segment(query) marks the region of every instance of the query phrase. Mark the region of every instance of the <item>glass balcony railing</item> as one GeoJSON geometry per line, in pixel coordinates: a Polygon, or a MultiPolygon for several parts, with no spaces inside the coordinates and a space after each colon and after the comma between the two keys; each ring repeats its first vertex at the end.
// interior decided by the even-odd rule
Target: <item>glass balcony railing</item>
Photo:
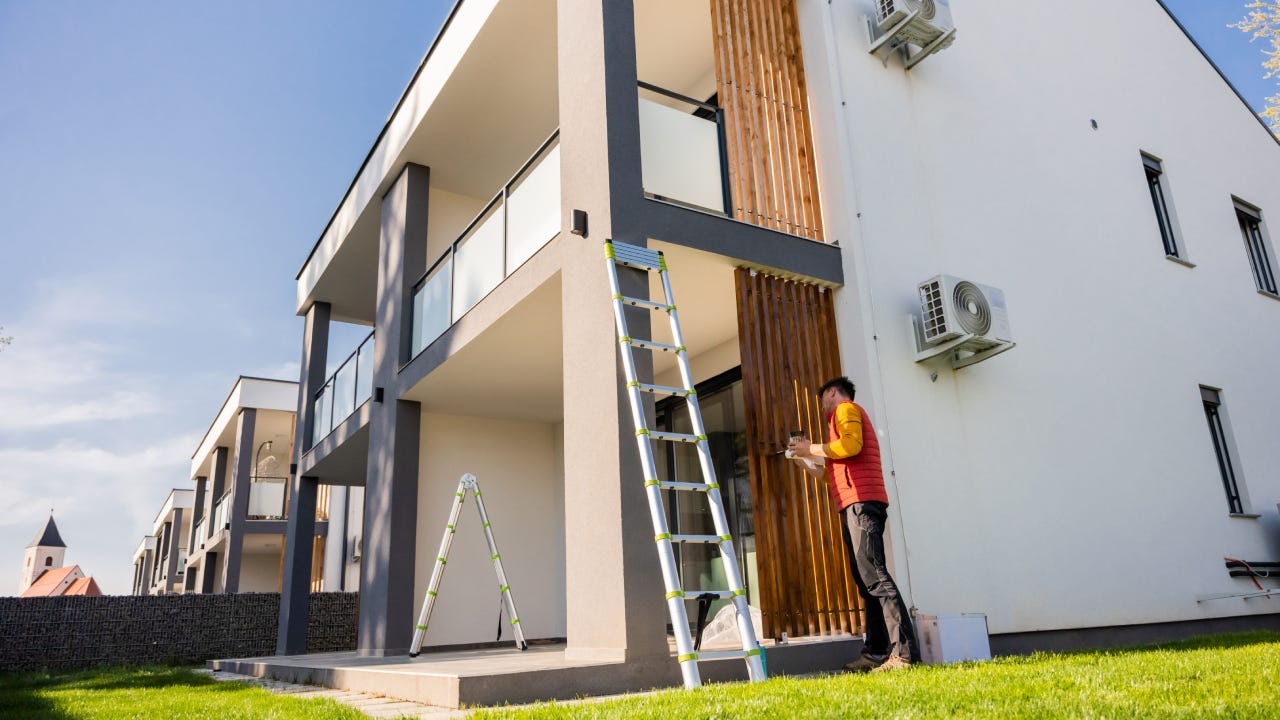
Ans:
{"type": "Polygon", "coordinates": [[[213,520],[212,533],[215,534],[227,526],[229,515],[231,494],[228,490],[216,503],[213,510],[213,520]]]}
{"type": "Polygon", "coordinates": [[[286,517],[285,502],[286,498],[287,478],[281,477],[256,477],[250,483],[248,515],[250,519],[282,519],[286,517]]]}
{"type": "Polygon", "coordinates": [[[556,235],[560,229],[560,156],[557,130],[534,154],[414,286],[411,355],[417,355],[556,235]]]}
{"type": "Polygon", "coordinates": [[[312,447],[325,437],[371,397],[372,391],[374,336],[372,331],[312,398],[315,415],[312,437],[312,447]]]}
{"type": "Polygon", "coordinates": [[[731,208],[723,110],[715,105],[699,101],[644,82],[639,82],[639,114],[643,186],[646,196],[721,214],[731,208]]]}

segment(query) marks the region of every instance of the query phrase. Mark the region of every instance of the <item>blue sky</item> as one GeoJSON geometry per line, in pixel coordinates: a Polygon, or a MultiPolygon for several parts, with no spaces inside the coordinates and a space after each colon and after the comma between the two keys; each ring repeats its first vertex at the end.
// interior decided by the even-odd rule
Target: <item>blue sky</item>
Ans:
{"type": "MultiPolygon", "coordinates": [[[[53,508],[72,563],[80,564],[109,593],[126,593],[131,580],[131,556],[171,487],[186,487],[191,454],[239,374],[296,379],[302,323],[294,314],[294,278],[451,6],[451,0],[385,0],[362,4],[330,0],[194,3],[139,2],[76,3],[0,0],[0,326],[16,340],[0,354],[0,499],[0,594],[16,593],[24,549],[53,508]]],[[[1276,84],[1261,79],[1261,47],[1226,25],[1242,16],[1244,0],[1166,0],[1171,8],[1257,110],[1276,84]]],[[[335,353],[354,347],[356,332],[334,337],[335,353]]]]}

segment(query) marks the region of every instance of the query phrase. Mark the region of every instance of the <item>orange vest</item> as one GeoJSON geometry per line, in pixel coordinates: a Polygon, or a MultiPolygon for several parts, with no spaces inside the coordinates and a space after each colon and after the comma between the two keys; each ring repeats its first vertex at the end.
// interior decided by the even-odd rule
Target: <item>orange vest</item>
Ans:
{"type": "MultiPolygon", "coordinates": [[[[861,418],[863,447],[858,454],[842,459],[827,458],[826,462],[831,497],[839,511],[856,502],[877,501],[889,504],[884,483],[878,439],[865,410],[855,403],[851,403],[859,412],[861,418]]],[[[834,442],[840,438],[835,419],[836,415],[834,411],[827,417],[828,429],[828,442],[834,442]]]]}

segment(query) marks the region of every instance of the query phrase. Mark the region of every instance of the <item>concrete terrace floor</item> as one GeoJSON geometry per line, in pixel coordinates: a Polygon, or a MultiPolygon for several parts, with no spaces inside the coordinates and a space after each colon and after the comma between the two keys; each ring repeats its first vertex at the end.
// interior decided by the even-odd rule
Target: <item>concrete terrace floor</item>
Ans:
{"type": "MultiPolygon", "coordinates": [[[[627,662],[567,658],[564,644],[541,644],[523,652],[512,646],[462,651],[425,652],[418,656],[362,657],[353,652],[215,660],[207,664],[215,677],[225,674],[307,686],[314,692],[340,691],[373,698],[418,704],[442,714],[458,708],[562,700],[644,691],[681,685],[681,677],[674,655],[627,662]]],[[[861,637],[840,636],[833,638],[801,638],[784,645],[764,642],[769,675],[786,674],[792,675],[839,669],[859,652],[861,637]]],[[[736,659],[698,663],[703,682],[746,680],[745,662],[736,659]]]]}

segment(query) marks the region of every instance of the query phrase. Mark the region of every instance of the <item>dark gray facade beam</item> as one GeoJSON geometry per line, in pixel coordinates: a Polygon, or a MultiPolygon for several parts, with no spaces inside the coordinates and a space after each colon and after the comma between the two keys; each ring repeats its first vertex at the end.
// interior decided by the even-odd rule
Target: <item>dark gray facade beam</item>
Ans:
{"type": "Polygon", "coordinates": [[[256,408],[243,408],[237,419],[234,464],[232,480],[231,506],[228,511],[230,530],[227,540],[223,585],[225,593],[238,593],[245,528],[253,470],[256,421],[256,408]]]}
{"type": "Polygon", "coordinates": [[[201,566],[200,593],[207,594],[214,592],[216,575],[219,562],[219,553],[211,552],[206,554],[204,561],[201,566]]]}
{"type": "Polygon", "coordinates": [[[292,462],[297,463],[300,455],[311,448],[315,425],[314,396],[325,383],[331,313],[330,303],[316,302],[308,309],[304,323],[303,346],[300,367],[299,396],[297,414],[297,432],[295,438],[295,456],[292,462]]]}
{"type": "Polygon", "coordinates": [[[196,479],[192,518],[192,530],[189,536],[189,545],[188,549],[189,555],[194,554],[199,548],[204,538],[198,537],[195,528],[196,524],[206,517],[205,508],[207,478],[199,475],[196,479]]]}
{"type": "Polygon", "coordinates": [[[183,518],[183,508],[174,508],[172,524],[167,527],[170,537],[167,562],[167,570],[165,584],[165,592],[170,592],[178,569],[179,548],[183,518]]]}
{"type": "Polygon", "coordinates": [[[289,520],[285,543],[279,626],[276,652],[280,655],[302,654],[306,652],[312,554],[315,532],[315,524],[318,484],[315,477],[299,476],[293,484],[288,510],[289,520]]]}
{"type": "MultiPolygon", "coordinates": [[[[381,402],[370,402],[369,449],[367,460],[364,529],[364,560],[361,565],[361,597],[357,651],[364,655],[393,655],[407,652],[412,635],[421,408],[419,403],[397,400],[394,395],[381,402]]],[[[412,283],[424,272],[430,172],[423,166],[408,163],[382,199],[375,326],[380,334],[374,350],[373,387],[394,389],[399,368],[409,361],[412,283]]]]}
{"type": "Polygon", "coordinates": [[[218,528],[214,527],[213,521],[214,515],[214,507],[226,490],[228,459],[229,453],[227,447],[217,447],[214,451],[211,471],[212,487],[207,504],[209,521],[206,527],[206,539],[212,538],[218,528]]]}

